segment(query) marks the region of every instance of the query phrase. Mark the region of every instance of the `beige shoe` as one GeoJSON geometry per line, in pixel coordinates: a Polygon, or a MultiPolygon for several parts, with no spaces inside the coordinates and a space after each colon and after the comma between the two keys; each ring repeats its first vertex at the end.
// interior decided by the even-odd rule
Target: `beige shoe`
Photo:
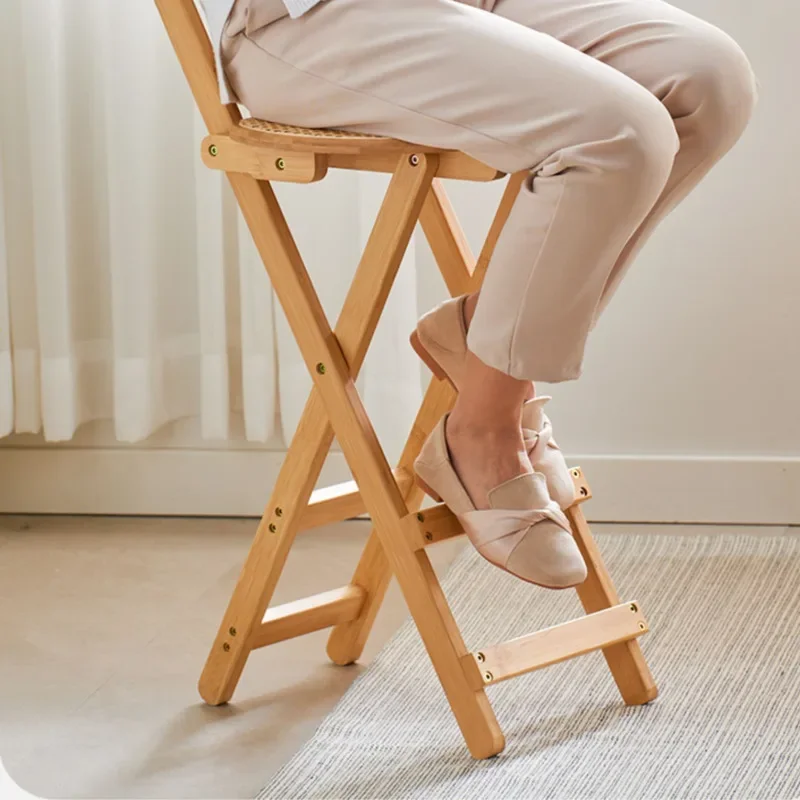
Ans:
{"type": "Polygon", "coordinates": [[[410,338],[411,345],[421,359],[438,379],[449,381],[457,391],[462,382],[467,350],[467,332],[464,314],[464,307],[467,295],[463,295],[446,301],[422,316],[410,338]]]}
{"type": "MultiPolygon", "coordinates": [[[[467,347],[467,332],[464,314],[465,295],[444,302],[423,316],[411,336],[412,347],[437,378],[449,381],[457,391],[462,383],[467,347]]],[[[522,426],[530,459],[535,470],[545,476],[550,495],[563,510],[575,502],[574,484],[563,456],[552,436],[552,425],[541,408],[552,398],[545,396],[528,401],[523,407],[522,426]]]]}
{"type": "Polygon", "coordinates": [[[490,509],[477,510],[451,464],[445,436],[446,414],[436,426],[426,441],[414,465],[418,480],[423,489],[437,501],[444,501],[459,520],[471,542],[482,556],[493,564],[525,581],[548,588],[561,589],[576,586],[586,579],[587,569],[563,511],[550,499],[544,477],[538,473],[521,475],[499,485],[488,493],[490,509]]]}
{"type": "Polygon", "coordinates": [[[564,510],[573,505],[576,499],[575,486],[570,472],[562,452],[553,438],[552,424],[542,409],[552,398],[548,396],[540,396],[524,403],[522,411],[521,425],[528,454],[534,469],[545,476],[550,497],[564,510]]]}

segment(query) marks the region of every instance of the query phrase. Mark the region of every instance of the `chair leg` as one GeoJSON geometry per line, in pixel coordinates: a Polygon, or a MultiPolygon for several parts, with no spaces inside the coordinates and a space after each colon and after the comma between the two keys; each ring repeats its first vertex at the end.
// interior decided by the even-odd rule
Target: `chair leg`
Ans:
{"type": "Polygon", "coordinates": [[[198,685],[199,694],[209,705],[221,705],[231,699],[251,650],[251,637],[254,630],[261,622],[274,592],[300,524],[302,516],[333,439],[333,433],[318,393],[314,390],[309,398],[291,446],[288,451],[271,496],[208,657],[198,685]]]}
{"type": "MultiPolygon", "coordinates": [[[[385,275],[376,283],[374,265],[359,268],[347,299],[353,298],[352,307],[346,302],[334,337],[270,187],[261,187],[263,201],[250,197],[251,184],[231,179],[288,320],[324,404],[328,416],[379,535],[383,550],[403,593],[472,755],[481,759],[501,751],[505,741],[482,686],[474,688],[475,680],[461,664],[467,652],[424,550],[416,553],[410,540],[418,532],[416,514],[410,515],[358,394],[352,376],[361,364],[369,338],[357,342],[353,331],[373,332],[382,304],[365,303],[364,292],[374,289],[377,297],[384,301],[389,289],[385,275]],[[360,323],[344,310],[356,311],[364,306],[368,309],[360,323]]],[[[403,226],[403,235],[398,235],[397,226],[377,225],[370,239],[382,264],[393,243],[402,248],[391,259],[393,277],[414,224],[403,226]]],[[[410,162],[429,179],[427,184],[419,183],[419,202],[401,204],[416,222],[437,165],[435,156],[418,156],[410,162]]],[[[409,173],[402,160],[393,179],[409,173]]],[[[383,208],[393,208],[396,202],[387,195],[383,208]]]]}
{"type": "MultiPolygon", "coordinates": [[[[420,222],[441,273],[451,294],[455,296],[468,292],[475,261],[444,188],[439,180],[435,178],[428,193],[420,215],[420,222]]],[[[373,528],[351,582],[366,589],[367,597],[359,617],[332,629],[326,651],[333,662],[342,665],[350,664],[360,658],[393,573],[383,553],[377,533],[373,528]]],[[[401,456],[398,467],[413,471],[413,463],[423,443],[438,420],[452,407],[454,396],[452,388],[444,382],[432,379],[401,456]]],[[[413,483],[404,496],[408,511],[417,511],[424,495],[413,483]]]]}
{"type": "MultiPolygon", "coordinates": [[[[271,188],[243,175],[229,175],[265,264],[275,264],[271,276],[313,374],[320,375],[320,367],[310,366],[331,360],[333,346],[339,359],[348,356],[350,376],[358,373],[435,172],[436,162],[413,165],[402,161],[392,179],[343,307],[335,341],[271,188]],[[305,317],[298,323],[297,310],[305,317]]],[[[220,705],[231,698],[252,647],[251,636],[261,622],[273,594],[312,491],[333,438],[333,430],[317,386],[312,391],[272,495],[198,684],[201,696],[211,705],[220,705]]]]}
{"type": "MultiPolygon", "coordinates": [[[[344,665],[352,663],[360,658],[393,573],[385,556],[377,533],[373,527],[352,579],[351,583],[365,589],[367,596],[359,616],[351,621],[335,627],[330,635],[327,647],[327,654],[335,664],[344,665]]],[[[398,464],[399,468],[413,470],[413,462],[426,438],[438,420],[452,405],[454,394],[450,385],[439,381],[431,381],[398,464]]],[[[413,482],[403,497],[409,512],[416,512],[422,502],[423,493],[413,482]]]]}
{"type": "Polygon", "coordinates": [[[319,383],[331,421],[368,511],[372,518],[386,558],[398,582],[470,751],[475,758],[485,758],[500,752],[504,746],[504,738],[482,686],[476,688],[475,676],[466,671],[464,664],[468,652],[424,550],[415,551],[411,538],[419,531],[416,515],[408,510],[353,383],[342,364],[334,358],[332,368],[324,372],[324,380],[319,383]]]}
{"type": "MultiPolygon", "coordinates": [[[[351,621],[337,626],[332,629],[327,642],[326,653],[333,663],[343,666],[356,662],[361,656],[378,612],[382,604],[392,576],[392,571],[374,527],[371,531],[350,583],[363,588],[367,594],[359,616],[351,621]]],[[[406,498],[410,510],[413,506],[413,498],[409,494],[406,498]]]]}
{"type": "MultiPolygon", "coordinates": [[[[457,296],[479,286],[498,239],[526,173],[518,173],[510,177],[481,253],[480,268],[476,272],[476,262],[441,181],[434,179],[420,214],[420,222],[440,271],[451,294],[457,296]]],[[[352,579],[353,584],[363,587],[367,592],[367,599],[358,618],[334,628],[329,638],[327,652],[333,662],[342,665],[350,664],[360,658],[392,575],[387,559],[383,555],[377,533],[373,528],[352,579]]],[[[413,471],[413,462],[434,425],[453,406],[454,392],[448,384],[434,379],[430,384],[406,444],[398,466],[413,471]]],[[[416,511],[421,503],[423,494],[413,485],[404,497],[409,511],[416,511]]]]}
{"type": "MultiPolygon", "coordinates": [[[[590,614],[618,604],[620,600],[582,510],[579,505],[574,505],[567,513],[577,542],[587,565],[588,575],[587,580],[576,589],[585,612],[590,614]]],[[[641,705],[653,700],[659,693],[637,640],[635,639],[607,647],[602,651],[622,697],[626,705],[641,705]]]]}
{"type": "Polygon", "coordinates": [[[469,291],[471,279],[475,268],[475,259],[446,192],[440,181],[435,179],[427,197],[420,216],[420,222],[434,257],[450,294],[455,297],[469,291]]]}

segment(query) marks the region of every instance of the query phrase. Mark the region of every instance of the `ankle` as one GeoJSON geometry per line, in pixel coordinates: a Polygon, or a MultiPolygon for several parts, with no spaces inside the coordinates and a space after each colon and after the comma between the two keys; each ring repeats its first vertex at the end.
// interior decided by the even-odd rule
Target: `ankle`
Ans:
{"type": "Polygon", "coordinates": [[[475,416],[458,413],[457,408],[448,416],[446,431],[447,437],[455,439],[482,442],[491,447],[493,442],[501,445],[514,442],[521,438],[520,420],[513,415],[506,418],[495,416],[475,416]]]}
{"type": "Polygon", "coordinates": [[[459,419],[451,414],[447,420],[445,436],[451,464],[476,509],[490,508],[489,495],[490,490],[516,477],[533,472],[519,425],[479,425],[467,424],[462,427],[459,419]]]}

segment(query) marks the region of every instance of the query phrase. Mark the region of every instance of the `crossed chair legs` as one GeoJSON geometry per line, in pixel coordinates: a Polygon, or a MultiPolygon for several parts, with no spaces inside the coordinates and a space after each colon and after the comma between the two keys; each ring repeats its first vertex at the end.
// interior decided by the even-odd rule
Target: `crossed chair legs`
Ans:
{"type": "MultiPolygon", "coordinates": [[[[636,603],[621,604],[578,504],[567,512],[589,569],[589,579],[577,590],[588,617],[549,630],[544,658],[542,632],[472,654],[467,649],[426,553],[426,545],[461,532],[456,520],[443,506],[419,514],[423,494],[413,481],[412,463],[432,427],[452,405],[455,396],[448,383],[431,381],[396,470],[389,467],[354,384],[416,222],[420,221],[450,292],[455,296],[478,287],[523,176],[512,175],[478,262],[474,262],[442,187],[435,181],[439,156],[430,154],[399,160],[335,328],[332,332],[269,183],[233,173],[230,180],[314,382],[313,388],[200,679],[200,695],[213,706],[230,701],[251,650],[326,627],[333,627],[326,651],[335,663],[345,665],[359,659],[391,577],[395,575],[470,751],[475,758],[486,758],[503,750],[504,738],[485,693],[485,685],[594,649],[602,649],[625,703],[640,705],[658,693],[635,638],[648,629],[636,603]],[[296,533],[305,528],[367,512],[375,524],[349,586],[267,610],[296,533]],[[356,482],[312,493],[335,433],[356,482]],[[499,665],[494,674],[484,666],[493,657],[499,665]]],[[[586,500],[590,492],[577,469],[575,479],[586,500]]]]}

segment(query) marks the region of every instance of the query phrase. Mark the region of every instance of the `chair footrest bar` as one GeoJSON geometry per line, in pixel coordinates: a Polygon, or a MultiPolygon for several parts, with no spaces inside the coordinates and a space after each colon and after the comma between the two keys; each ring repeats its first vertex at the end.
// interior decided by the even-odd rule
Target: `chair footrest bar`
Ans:
{"type": "Polygon", "coordinates": [[[473,664],[477,663],[482,679],[481,685],[489,685],[587,653],[636,638],[650,629],[636,602],[631,601],[525,636],[485,648],[464,657],[469,674],[474,674],[473,664]]]}
{"type": "MultiPolygon", "coordinates": [[[[349,481],[314,490],[311,495],[308,506],[302,516],[300,529],[303,530],[359,516],[367,511],[359,489],[355,481],[349,481]]],[[[402,468],[394,470],[394,476],[401,493],[405,494],[412,480],[412,476],[408,470],[402,468]]]]}
{"type": "Polygon", "coordinates": [[[366,593],[362,587],[349,585],[278,606],[268,610],[261,625],[254,630],[250,644],[251,649],[255,649],[326,628],[352,621],[358,616],[366,597],[366,593]]]}

